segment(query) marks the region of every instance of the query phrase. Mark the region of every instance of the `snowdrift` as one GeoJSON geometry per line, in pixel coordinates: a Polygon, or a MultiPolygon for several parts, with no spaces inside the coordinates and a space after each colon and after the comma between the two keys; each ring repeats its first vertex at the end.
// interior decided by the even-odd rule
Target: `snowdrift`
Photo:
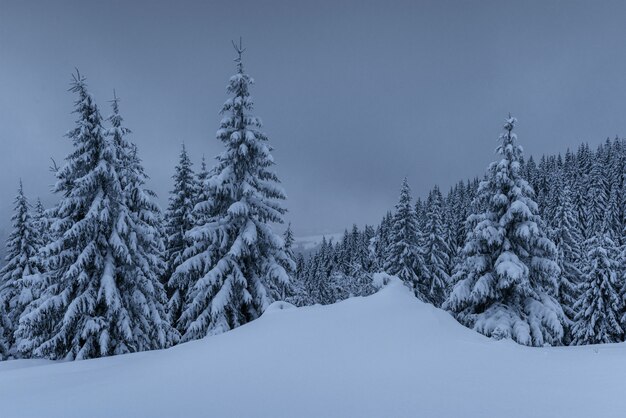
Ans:
{"type": "Polygon", "coordinates": [[[399,283],[393,282],[376,294],[366,298],[356,298],[332,305],[301,308],[277,305],[258,320],[228,333],[164,350],[93,360],[59,363],[36,360],[11,361],[0,364],[0,414],[3,418],[24,417],[273,417],[377,417],[463,417],[467,418],[504,417],[625,417],[626,410],[626,348],[623,344],[562,348],[527,348],[508,341],[493,341],[461,326],[445,312],[418,301],[399,283]]]}

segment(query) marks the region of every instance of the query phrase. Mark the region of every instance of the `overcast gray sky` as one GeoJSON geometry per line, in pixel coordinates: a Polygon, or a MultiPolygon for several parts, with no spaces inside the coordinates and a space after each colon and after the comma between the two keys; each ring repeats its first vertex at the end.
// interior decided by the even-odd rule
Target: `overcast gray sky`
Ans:
{"type": "Polygon", "coordinates": [[[165,207],[180,146],[184,140],[197,167],[203,153],[211,160],[222,148],[215,136],[227,81],[235,69],[230,41],[242,36],[246,47],[245,68],[258,82],[253,90],[257,115],[261,117],[275,150],[278,171],[288,195],[289,219],[298,235],[340,231],[353,223],[376,223],[395,203],[402,177],[407,176],[415,194],[423,196],[434,183],[446,189],[458,180],[482,174],[492,155],[504,117],[511,111],[519,120],[518,135],[528,154],[557,153],[586,140],[595,145],[607,137],[626,134],[626,2],[592,1],[258,1],[0,1],[0,226],[8,222],[18,179],[22,176],[27,194],[52,204],[50,156],[60,162],[71,148],[63,134],[73,127],[73,97],[67,90],[73,68],[80,68],[105,116],[114,87],[122,99],[121,109],[142,157],[153,188],[165,207]]]}

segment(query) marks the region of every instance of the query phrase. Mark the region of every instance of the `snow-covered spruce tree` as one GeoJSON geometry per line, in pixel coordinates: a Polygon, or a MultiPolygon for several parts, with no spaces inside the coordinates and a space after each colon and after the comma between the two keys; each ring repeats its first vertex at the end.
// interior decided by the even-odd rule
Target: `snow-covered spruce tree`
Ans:
{"type": "Polygon", "coordinates": [[[621,245],[626,244],[622,231],[622,224],[621,215],[626,202],[623,193],[624,174],[626,173],[626,168],[622,149],[622,145],[619,139],[615,138],[614,142],[607,141],[605,147],[607,151],[607,167],[605,173],[610,190],[607,202],[607,209],[604,215],[603,226],[603,230],[610,233],[617,245],[621,245]]]}
{"type": "Polygon", "coordinates": [[[178,342],[180,335],[171,325],[167,310],[167,296],[161,280],[166,269],[166,264],[163,259],[166,237],[162,212],[156,201],[157,195],[145,186],[148,177],[145,173],[136,145],[125,138],[132,131],[122,126],[123,120],[119,112],[119,100],[116,96],[112,102],[113,113],[108,119],[111,125],[107,133],[117,147],[123,173],[121,183],[128,215],[126,220],[128,227],[127,245],[130,257],[123,269],[124,277],[130,284],[122,296],[126,299],[126,305],[132,316],[141,326],[135,326],[134,333],[136,346],[141,347],[138,351],[167,347],[178,342]]]}
{"type": "Polygon", "coordinates": [[[594,183],[591,178],[591,173],[593,165],[593,158],[592,153],[587,143],[583,143],[579,147],[576,154],[577,164],[577,186],[574,192],[574,203],[578,212],[579,224],[585,240],[589,238],[593,237],[593,221],[589,207],[594,203],[588,199],[594,197],[589,195],[598,193],[589,186],[594,183]]]}
{"type": "Polygon", "coordinates": [[[229,330],[257,318],[273,300],[267,289],[288,285],[290,278],[284,266],[294,264],[285,251],[283,239],[272,231],[271,223],[283,223],[282,216],[285,212],[279,201],[286,198],[278,184],[279,180],[272,168],[274,163],[267,137],[261,131],[261,120],[251,114],[253,104],[249,89],[254,80],[244,72],[241,55],[244,51],[240,44],[235,46],[238,54],[236,74],[229,79],[228,92],[233,96],[225,102],[222,111],[225,115],[216,136],[222,141],[226,149],[217,159],[217,163],[206,183],[208,199],[196,205],[196,210],[205,221],[193,229],[188,235],[194,245],[185,254],[190,256],[175,270],[172,280],[176,281],[185,276],[197,279],[186,297],[184,309],[178,324],[186,341],[229,330]]]}
{"type": "Polygon", "coordinates": [[[41,244],[40,237],[31,217],[29,202],[24,194],[21,179],[14,203],[13,229],[7,241],[6,265],[0,271],[0,325],[3,333],[0,337],[0,358],[18,355],[16,348],[15,332],[21,315],[27,310],[28,305],[32,302],[34,294],[33,290],[34,280],[29,276],[39,274],[39,265],[37,254],[41,244]],[[3,345],[6,351],[2,350],[3,345]]]}
{"type": "MultiPolygon", "coordinates": [[[[168,208],[166,212],[166,222],[165,229],[167,236],[165,257],[167,265],[165,277],[168,282],[172,274],[180,264],[184,261],[183,254],[190,244],[185,235],[195,226],[193,211],[200,191],[196,176],[193,171],[191,161],[183,143],[179,157],[179,162],[175,168],[174,181],[174,187],[170,193],[168,208]]],[[[181,313],[183,303],[189,289],[189,283],[185,281],[173,281],[168,283],[169,303],[169,312],[173,323],[176,323],[181,313]]]]}
{"type": "Polygon", "coordinates": [[[392,220],[392,213],[388,211],[377,228],[375,235],[370,243],[371,253],[373,253],[375,268],[381,271],[384,267],[384,265],[390,245],[390,240],[392,220]]]}
{"type": "Polygon", "coordinates": [[[488,167],[485,180],[481,182],[477,196],[478,206],[486,209],[470,216],[467,223],[474,226],[469,232],[460,262],[452,279],[456,283],[444,306],[453,313],[460,322],[479,332],[497,339],[511,338],[520,344],[538,346],[546,344],[560,344],[563,337],[564,314],[559,304],[552,296],[556,291],[559,268],[556,262],[556,248],[542,230],[537,206],[533,199],[534,192],[521,175],[522,148],[516,142],[516,136],[512,131],[517,121],[510,116],[506,121],[497,151],[503,158],[488,167]]]}
{"type": "Polygon", "coordinates": [[[45,208],[43,204],[39,198],[38,198],[33,211],[33,225],[38,234],[40,240],[40,244],[44,245],[51,241],[50,234],[50,213],[45,208]]]}
{"type": "Polygon", "coordinates": [[[576,314],[574,307],[578,297],[578,287],[581,281],[582,274],[579,267],[583,264],[583,259],[581,246],[582,242],[582,235],[578,228],[575,209],[571,197],[571,191],[570,187],[559,182],[561,191],[558,196],[558,200],[554,203],[556,207],[550,235],[557,248],[557,260],[561,273],[558,283],[558,299],[566,316],[570,322],[575,318],[576,314]]]}
{"type": "Polygon", "coordinates": [[[183,143],[179,157],[179,162],[175,168],[174,181],[174,186],[170,193],[168,208],[166,212],[166,231],[167,235],[166,254],[166,258],[168,266],[168,271],[173,272],[180,263],[182,254],[186,248],[185,235],[194,225],[193,216],[192,214],[198,192],[198,184],[196,180],[196,176],[192,168],[192,163],[189,157],[184,144],[183,143]]]}
{"type": "Polygon", "coordinates": [[[447,295],[446,293],[450,279],[448,271],[450,250],[445,240],[445,231],[442,217],[443,213],[443,205],[441,192],[437,186],[430,192],[426,205],[426,212],[425,229],[422,233],[422,247],[421,251],[424,259],[424,275],[419,279],[418,286],[420,289],[419,293],[424,295],[426,301],[438,307],[443,303],[447,295]]]}
{"type": "Polygon", "coordinates": [[[399,277],[406,285],[410,287],[421,300],[428,301],[428,295],[421,293],[423,289],[418,286],[424,262],[420,252],[418,241],[419,231],[414,208],[411,202],[410,188],[406,177],[402,183],[400,195],[391,224],[390,239],[390,246],[387,252],[384,267],[384,271],[392,275],[399,277]]]}
{"type": "Polygon", "coordinates": [[[307,290],[305,281],[308,276],[307,264],[302,253],[298,253],[295,258],[296,264],[296,268],[291,281],[292,294],[286,298],[286,301],[297,306],[306,306],[311,304],[310,296],[307,290]]]}
{"type": "Polygon", "coordinates": [[[0,360],[4,360],[8,359],[11,355],[11,347],[8,336],[12,334],[12,330],[5,307],[1,305],[0,310],[0,360]]]}
{"type": "Polygon", "coordinates": [[[210,174],[207,167],[205,156],[203,154],[201,161],[201,165],[196,177],[197,187],[196,203],[206,200],[206,194],[203,189],[203,185],[205,185],[208,178],[210,174]]]}
{"type": "Polygon", "coordinates": [[[607,169],[607,150],[601,145],[593,156],[591,168],[589,175],[590,184],[587,185],[587,209],[591,227],[591,234],[604,233],[606,225],[605,226],[604,219],[607,212],[610,187],[606,173],[607,169]]]}
{"type": "Polygon", "coordinates": [[[294,241],[293,232],[291,228],[291,223],[289,223],[286,230],[283,232],[284,251],[288,258],[282,262],[282,266],[285,270],[291,279],[289,282],[273,281],[268,281],[268,291],[273,300],[278,300],[285,301],[294,294],[295,289],[293,286],[293,278],[295,274],[296,262],[294,253],[292,248],[294,241]]]}
{"type": "Polygon", "coordinates": [[[577,313],[572,331],[573,343],[579,345],[587,344],[619,342],[623,340],[624,333],[620,316],[624,309],[624,302],[620,294],[620,285],[618,281],[618,270],[620,266],[617,261],[617,250],[608,233],[593,237],[587,241],[585,246],[590,249],[588,256],[588,265],[585,271],[580,289],[581,295],[576,305],[577,313]]]}
{"type": "Polygon", "coordinates": [[[75,105],[76,127],[67,134],[74,144],[74,151],[67,157],[64,167],[57,171],[57,181],[54,190],[62,196],[55,213],[53,230],[58,238],[43,249],[42,254],[47,258],[44,288],[40,296],[31,304],[32,310],[21,317],[17,333],[21,352],[52,359],[83,359],[166,347],[171,341],[171,333],[162,301],[164,297],[154,269],[158,255],[154,253],[155,248],[146,244],[156,239],[149,222],[141,222],[154,215],[143,211],[149,208],[129,203],[140,191],[130,179],[132,175],[132,164],[128,163],[126,150],[122,149],[123,129],[113,121],[113,129],[107,134],[97,107],[87,90],[84,78],[77,71],[70,90],[78,95],[75,105]]]}

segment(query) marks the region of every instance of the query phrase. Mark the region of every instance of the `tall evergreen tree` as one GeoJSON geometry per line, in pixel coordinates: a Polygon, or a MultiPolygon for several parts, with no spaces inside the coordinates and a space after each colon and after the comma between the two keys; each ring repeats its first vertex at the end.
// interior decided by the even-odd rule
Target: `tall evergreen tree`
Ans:
{"type": "Polygon", "coordinates": [[[590,191],[590,184],[593,184],[590,180],[592,165],[592,156],[588,144],[585,143],[580,145],[576,153],[577,169],[576,177],[577,177],[575,194],[574,197],[574,202],[578,212],[579,223],[583,236],[585,240],[593,236],[593,220],[589,208],[590,203],[588,195],[590,191]]]}
{"type": "MultiPolygon", "coordinates": [[[[291,223],[289,223],[283,235],[283,247],[287,258],[282,262],[282,266],[292,279],[294,278],[296,266],[296,258],[293,251],[294,236],[291,227],[291,223]]],[[[279,281],[270,281],[268,284],[268,289],[272,298],[275,300],[279,300],[286,301],[294,292],[293,280],[291,280],[286,283],[279,281]]]]}
{"type": "Polygon", "coordinates": [[[170,193],[168,208],[166,212],[166,231],[167,235],[166,258],[168,265],[168,271],[173,272],[181,262],[181,257],[186,247],[185,239],[185,235],[194,225],[193,215],[192,215],[198,191],[198,184],[192,168],[192,163],[189,157],[184,144],[183,143],[179,157],[179,164],[175,167],[174,182],[174,186],[170,193]]]}
{"type": "Polygon", "coordinates": [[[33,225],[38,234],[41,246],[47,243],[51,241],[50,234],[50,216],[48,212],[39,198],[38,197],[36,204],[35,203],[32,219],[33,217],[33,225]]]}
{"type": "Polygon", "coordinates": [[[586,248],[590,248],[588,256],[589,263],[585,271],[584,278],[580,291],[581,296],[576,305],[577,314],[572,332],[573,336],[573,343],[578,345],[589,344],[619,342],[623,340],[624,332],[619,320],[624,308],[624,303],[619,293],[617,253],[614,242],[610,238],[608,233],[591,238],[586,244],[586,248]]]}
{"type": "Polygon", "coordinates": [[[113,114],[108,118],[111,127],[106,134],[113,139],[114,144],[119,144],[118,154],[121,161],[123,174],[121,183],[128,214],[126,221],[128,226],[126,239],[130,257],[121,269],[124,279],[130,283],[122,296],[126,299],[125,303],[132,319],[141,326],[135,325],[135,346],[140,347],[137,351],[167,347],[178,342],[180,335],[171,326],[167,311],[167,298],[165,290],[160,280],[166,270],[166,264],[163,258],[166,237],[162,212],[156,201],[157,195],[145,186],[148,178],[145,172],[135,144],[125,138],[131,131],[121,125],[123,120],[119,112],[119,100],[116,96],[112,103],[113,114]]]}
{"type": "Polygon", "coordinates": [[[570,197],[572,192],[568,185],[561,186],[561,191],[555,205],[556,206],[552,229],[551,237],[557,248],[557,260],[561,273],[558,284],[558,299],[566,316],[570,322],[574,320],[576,313],[574,307],[578,297],[577,290],[580,284],[582,274],[579,268],[582,262],[582,252],[581,248],[582,236],[577,226],[575,209],[570,197]]]}
{"type": "Polygon", "coordinates": [[[443,213],[443,199],[439,189],[436,185],[429,195],[426,206],[426,218],[425,229],[422,234],[422,252],[424,260],[424,275],[419,280],[420,294],[424,295],[426,301],[438,307],[443,303],[446,297],[446,293],[450,278],[448,272],[449,254],[450,250],[445,239],[445,234],[444,225],[442,217],[443,213]]]}
{"type": "Polygon", "coordinates": [[[15,200],[14,213],[12,218],[13,230],[7,241],[6,265],[0,271],[0,327],[4,333],[0,335],[0,357],[13,356],[19,355],[16,351],[16,341],[14,333],[22,314],[28,309],[28,305],[32,302],[34,294],[34,280],[30,276],[40,273],[37,255],[41,243],[40,238],[30,214],[30,205],[24,193],[21,179],[15,200]]]}
{"type": "Polygon", "coordinates": [[[387,212],[381,221],[370,244],[375,260],[375,265],[378,270],[384,269],[385,260],[386,260],[390,245],[392,218],[391,212],[387,212]]]}
{"type": "Polygon", "coordinates": [[[609,191],[606,210],[604,214],[603,226],[603,230],[610,233],[617,245],[625,244],[622,232],[622,222],[621,215],[626,201],[623,194],[623,178],[626,171],[621,142],[617,137],[613,142],[607,141],[605,148],[607,150],[606,167],[605,173],[607,180],[609,191]]]}
{"type": "Polygon", "coordinates": [[[166,221],[165,230],[167,235],[165,256],[167,267],[165,276],[168,281],[168,290],[170,294],[169,305],[169,310],[172,322],[176,323],[182,312],[184,300],[192,284],[187,280],[171,280],[170,278],[177,267],[183,263],[185,250],[191,245],[185,235],[195,226],[193,211],[199,197],[200,188],[192,168],[192,163],[183,143],[179,156],[179,164],[175,167],[174,182],[174,187],[170,193],[168,208],[166,212],[166,221]]]}
{"type": "Polygon", "coordinates": [[[225,102],[222,113],[226,115],[222,120],[217,135],[227,149],[217,158],[217,164],[206,183],[209,199],[196,205],[196,211],[208,220],[194,228],[189,235],[194,245],[188,250],[189,258],[174,272],[173,281],[186,274],[198,279],[187,296],[179,324],[186,341],[229,330],[257,318],[273,299],[266,289],[277,283],[276,287],[287,285],[290,279],[284,265],[294,263],[285,252],[283,240],[272,231],[270,223],[283,223],[282,216],[285,212],[279,201],[285,199],[284,191],[278,186],[279,180],[272,168],[274,163],[267,137],[261,131],[261,120],[251,114],[253,104],[249,89],[254,80],[244,72],[241,56],[244,50],[241,45],[235,45],[238,53],[236,74],[229,79],[228,92],[233,96],[225,102]]]}
{"type": "Polygon", "coordinates": [[[587,208],[591,231],[589,232],[593,235],[598,233],[602,234],[606,232],[606,226],[604,222],[605,216],[607,212],[609,195],[609,183],[606,174],[607,157],[605,148],[600,146],[596,154],[592,156],[591,170],[589,174],[590,184],[587,185],[587,204],[587,208]]]}
{"type": "Polygon", "coordinates": [[[151,265],[145,265],[159,256],[141,247],[154,238],[152,231],[145,230],[149,223],[137,224],[137,220],[150,215],[145,213],[134,216],[128,203],[127,180],[131,173],[126,152],[122,149],[123,129],[113,120],[122,121],[118,114],[112,119],[113,129],[109,134],[105,131],[100,113],[87,89],[84,79],[77,71],[70,90],[78,95],[75,112],[78,116],[75,128],[66,135],[73,141],[74,151],[67,157],[65,166],[57,171],[56,192],[62,195],[55,213],[56,217],[53,226],[57,239],[46,246],[42,252],[47,258],[44,288],[40,296],[33,302],[31,311],[21,317],[17,335],[20,340],[18,348],[21,352],[52,359],[83,359],[139,351],[168,346],[172,337],[162,302],[163,292],[151,265]]]}
{"type": "Polygon", "coordinates": [[[384,270],[389,274],[399,277],[404,283],[410,287],[421,300],[428,300],[427,295],[422,293],[423,289],[419,285],[420,273],[422,273],[424,263],[421,255],[418,241],[418,237],[420,232],[418,228],[416,214],[411,201],[410,188],[406,177],[402,184],[399,200],[391,223],[390,244],[384,266],[384,270]]]}
{"type": "Polygon", "coordinates": [[[484,207],[484,212],[469,216],[468,222],[474,227],[469,233],[463,253],[463,259],[458,267],[453,279],[456,283],[445,305],[465,325],[494,338],[511,338],[521,344],[539,346],[546,344],[559,344],[563,337],[564,314],[559,304],[552,296],[555,292],[559,270],[556,260],[556,248],[541,229],[542,221],[538,214],[537,204],[533,200],[534,192],[521,173],[522,149],[518,144],[513,130],[516,120],[510,116],[506,121],[497,151],[502,157],[501,161],[492,163],[488,168],[485,180],[480,185],[478,192],[479,206],[484,207]]]}

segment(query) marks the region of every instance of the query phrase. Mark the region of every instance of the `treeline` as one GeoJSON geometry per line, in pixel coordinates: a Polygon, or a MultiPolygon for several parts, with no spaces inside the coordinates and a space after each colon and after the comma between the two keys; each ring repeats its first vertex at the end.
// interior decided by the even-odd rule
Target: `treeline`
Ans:
{"type": "Polygon", "coordinates": [[[55,168],[56,183],[53,190],[59,198],[58,205],[45,210],[39,201],[33,210],[25,196],[21,183],[15,201],[12,232],[7,243],[7,262],[0,272],[0,358],[85,359],[168,347],[174,344],[226,331],[257,318],[273,300],[286,298],[295,264],[291,251],[283,239],[272,231],[271,225],[283,222],[284,209],[281,202],[285,197],[273,168],[274,163],[267,137],[262,133],[260,120],[252,114],[253,105],[249,90],[253,80],[244,72],[242,58],[243,47],[234,44],[238,54],[236,74],[230,78],[227,91],[230,97],[223,106],[217,137],[225,147],[211,168],[204,166],[198,175],[193,174],[188,156],[183,148],[168,209],[164,215],[155,202],[155,194],[145,187],[146,178],[137,148],[130,140],[130,131],[124,124],[117,97],[113,97],[110,117],[104,119],[82,76],[76,71],[70,89],[76,96],[74,111],[77,117],[75,127],[66,135],[74,146],[63,165],[55,168]]]}
{"type": "Polygon", "coordinates": [[[444,195],[436,185],[429,193],[427,199],[412,203],[408,181],[404,180],[395,210],[386,214],[378,226],[346,231],[341,242],[334,243],[324,240],[319,250],[308,259],[298,258],[295,280],[298,295],[293,301],[298,304],[331,303],[349,296],[370,294],[372,273],[383,271],[400,276],[420,299],[448,310],[461,322],[487,335],[499,338],[511,338],[526,345],[561,344],[584,344],[624,341],[626,326],[626,141],[622,139],[607,140],[594,151],[586,144],[563,155],[543,156],[538,163],[531,157],[526,161],[513,133],[515,119],[509,119],[497,151],[503,159],[490,165],[483,180],[460,181],[444,195]]]}

